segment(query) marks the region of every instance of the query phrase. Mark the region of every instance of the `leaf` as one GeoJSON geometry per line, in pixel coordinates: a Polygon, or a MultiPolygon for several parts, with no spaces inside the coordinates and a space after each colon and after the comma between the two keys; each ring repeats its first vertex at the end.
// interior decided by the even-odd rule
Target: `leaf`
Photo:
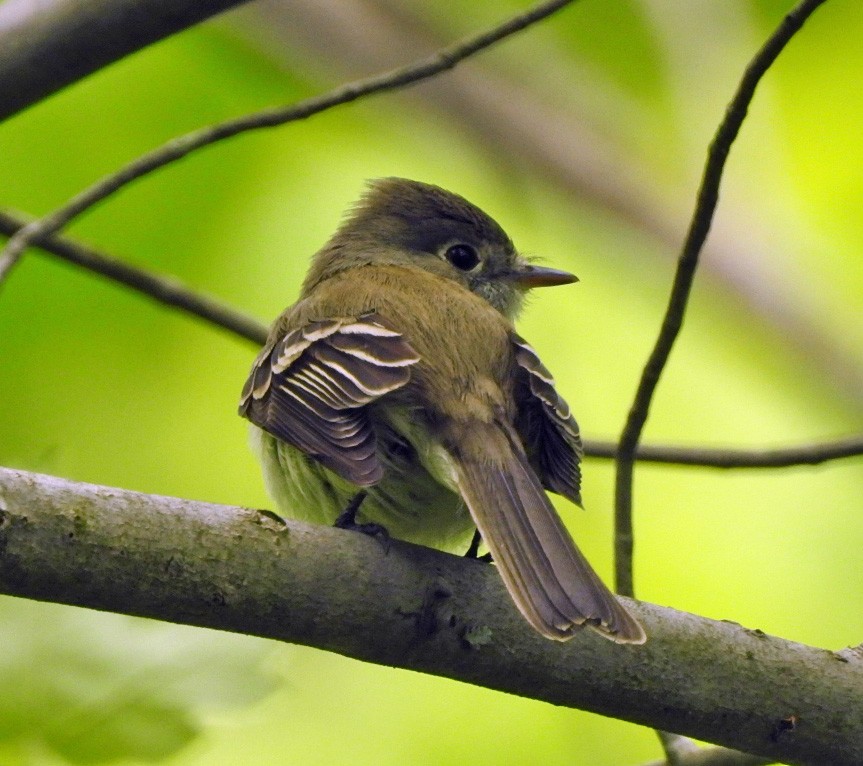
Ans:
{"type": "Polygon", "coordinates": [[[259,639],[68,607],[3,598],[0,605],[0,750],[14,750],[23,745],[43,748],[69,764],[105,764],[124,759],[159,761],[192,741],[200,733],[202,714],[214,710],[252,705],[277,687],[276,678],[261,670],[261,660],[267,652],[267,644],[259,639]]]}

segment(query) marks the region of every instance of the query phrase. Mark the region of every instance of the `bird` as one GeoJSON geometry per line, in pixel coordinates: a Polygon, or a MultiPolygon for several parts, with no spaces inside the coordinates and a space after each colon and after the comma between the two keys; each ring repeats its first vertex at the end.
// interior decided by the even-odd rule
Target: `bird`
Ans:
{"type": "Polygon", "coordinates": [[[641,644],[647,639],[642,626],[608,589],[579,550],[546,494],[549,490],[580,506],[582,444],[578,424],[535,350],[516,332],[513,324],[531,288],[573,283],[576,276],[526,259],[495,220],[461,196],[431,184],[395,177],[373,180],[333,235],[313,257],[298,299],[276,319],[243,387],[238,413],[251,422],[251,442],[261,462],[266,487],[281,515],[326,524],[337,523],[452,552],[464,551],[473,534],[480,534],[515,606],[534,629],[548,639],[564,642],[586,627],[619,644],[641,644]]]}

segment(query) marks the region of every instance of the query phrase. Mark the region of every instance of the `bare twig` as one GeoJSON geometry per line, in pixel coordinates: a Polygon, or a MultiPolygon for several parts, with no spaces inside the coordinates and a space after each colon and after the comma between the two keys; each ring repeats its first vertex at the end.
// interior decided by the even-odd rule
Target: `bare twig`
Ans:
{"type": "MultiPolygon", "coordinates": [[[[726,469],[755,468],[780,468],[807,465],[817,465],[833,460],[863,455],[863,435],[858,434],[832,441],[769,449],[730,449],[660,445],[638,445],[634,458],[639,462],[649,462],[683,466],[693,466],[726,469]]],[[[584,447],[585,455],[597,458],[615,458],[619,447],[613,442],[587,440],[584,447]]]]}
{"type": "Polygon", "coordinates": [[[655,761],[647,766],[767,766],[776,760],[722,747],[700,747],[690,738],[661,730],[656,731],[665,752],[666,758],[661,761],[655,761]]]}
{"type": "Polygon", "coordinates": [[[277,126],[309,117],[331,108],[377,93],[395,90],[429,78],[454,67],[465,59],[549,16],[575,0],[547,0],[491,29],[462,40],[412,64],[365,79],[348,83],[328,92],[291,105],[267,110],[206,127],[181,136],[146,154],[92,185],[46,216],[29,224],[13,236],[0,254],[0,284],[4,280],[28,246],[38,240],[57,232],[79,215],[136,179],[178,160],[203,147],[248,131],[277,126]]]}
{"type": "Polygon", "coordinates": [[[0,468],[0,592],[21,596],[258,635],[312,646],[375,663],[402,667],[613,716],[795,764],[863,764],[863,661],[853,653],[835,653],[770,636],[737,625],[646,603],[628,603],[651,637],[645,646],[618,646],[586,631],[565,644],[547,640],[533,632],[510,601],[494,567],[434,550],[393,541],[388,555],[374,539],[329,527],[279,519],[269,512],[143,494],[0,468]]]}
{"type": "Polygon", "coordinates": [[[632,558],[634,545],[632,522],[632,489],[635,452],[648,415],[652,397],[682,324],[701,250],[708,234],[718,199],[719,188],[727,156],[743,122],[758,83],[788,42],[810,16],[825,0],[802,0],[784,19],[749,64],[710,146],[702,180],[688,233],[680,254],[668,305],[657,340],[644,369],[619,442],[615,488],[615,579],[617,592],[631,597],[634,593],[632,558]]]}
{"type": "MultiPolygon", "coordinates": [[[[133,266],[68,238],[51,235],[32,242],[46,251],[83,268],[125,285],[165,305],[184,311],[251,341],[259,346],[266,342],[267,328],[249,316],[233,309],[221,302],[191,290],[172,277],[161,276],[144,269],[133,266]]],[[[0,210],[0,233],[11,236],[28,224],[28,219],[0,210]]]]}

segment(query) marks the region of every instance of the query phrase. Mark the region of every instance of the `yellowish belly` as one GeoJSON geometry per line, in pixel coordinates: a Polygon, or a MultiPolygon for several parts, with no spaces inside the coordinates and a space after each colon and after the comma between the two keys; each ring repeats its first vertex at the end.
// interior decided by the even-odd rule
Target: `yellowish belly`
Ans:
{"type": "MultiPolygon", "coordinates": [[[[357,521],[381,523],[394,538],[460,554],[466,552],[475,528],[466,507],[460,497],[433,477],[418,458],[418,451],[405,444],[389,443],[385,433],[379,446],[379,456],[385,467],[384,477],[377,485],[367,488],[368,494],[361,507],[357,521]]],[[[253,425],[251,431],[252,447],[261,460],[266,487],[281,515],[310,522],[332,525],[359,488],[330,471],[299,450],[276,439],[253,425]]]]}

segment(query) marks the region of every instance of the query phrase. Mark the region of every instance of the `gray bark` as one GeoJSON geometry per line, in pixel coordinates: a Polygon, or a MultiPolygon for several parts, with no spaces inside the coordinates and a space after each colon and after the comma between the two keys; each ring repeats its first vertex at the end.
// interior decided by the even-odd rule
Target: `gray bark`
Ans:
{"type": "Polygon", "coordinates": [[[765,635],[759,631],[650,604],[633,602],[631,607],[648,632],[646,646],[618,646],[586,631],[567,643],[550,642],[534,633],[514,609],[493,566],[398,542],[386,553],[378,541],[349,532],[278,519],[268,512],[141,494],[0,468],[0,593],[257,635],[321,648],[370,662],[426,672],[680,733],[792,764],[863,764],[863,661],[858,650],[831,652],[765,635]]]}
{"type": "Polygon", "coordinates": [[[0,121],[9,116],[103,67],[141,48],[241,3],[245,0],[86,0],[6,0],[0,4],[0,121]]]}

